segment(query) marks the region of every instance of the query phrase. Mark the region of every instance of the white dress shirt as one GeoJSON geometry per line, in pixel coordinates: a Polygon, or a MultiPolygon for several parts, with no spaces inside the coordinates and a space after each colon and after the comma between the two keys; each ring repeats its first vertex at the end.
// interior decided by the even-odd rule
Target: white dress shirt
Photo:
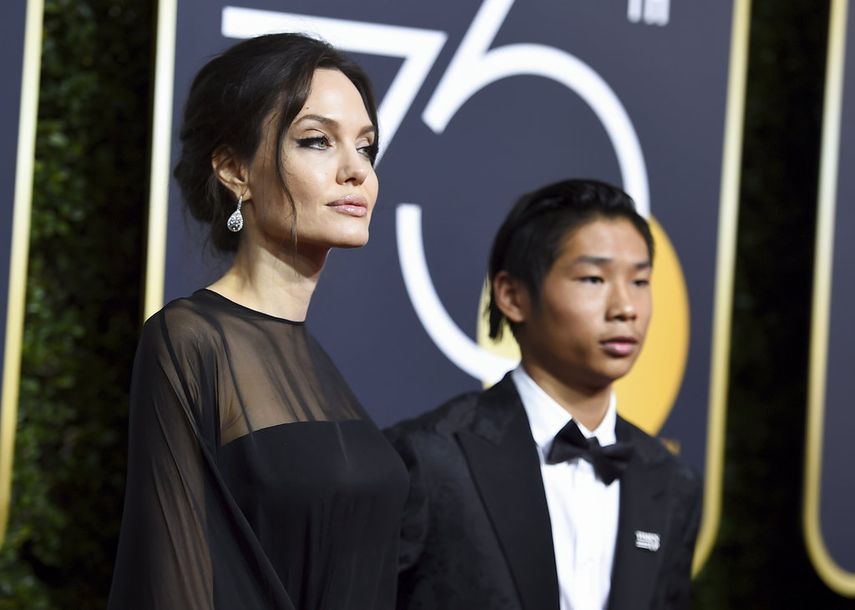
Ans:
{"type": "MultiPolygon", "coordinates": [[[[561,610],[604,610],[608,601],[618,522],[620,485],[618,480],[607,486],[596,477],[593,467],[588,461],[579,459],[557,464],[547,464],[546,459],[556,434],[572,419],[571,415],[536,384],[520,365],[513,371],[512,376],[526,412],[534,440],[538,447],[542,475],[551,523],[561,610]]],[[[616,403],[613,393],[608,409],[600,425],[593,431],[589,431],[577,420],[577,425],[586,438],[595,436],[602,446],[615,443],[616,403]]]]}

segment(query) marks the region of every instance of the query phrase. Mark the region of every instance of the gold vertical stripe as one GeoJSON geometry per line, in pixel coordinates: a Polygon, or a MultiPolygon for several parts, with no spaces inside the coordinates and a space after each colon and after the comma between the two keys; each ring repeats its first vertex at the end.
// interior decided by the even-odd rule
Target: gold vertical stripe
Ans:
{"type": "Polygon", "coordinates": [[[824,424],[827,356],[830,315],[835,215],[837,195],[840,131],[843,97],[848,0],[832,0],[830,15],[821,150],[816,238],[808,388],[808,419],[807,423],[803,509],[803,529],[809,556],[817,571],[828,586],[841,595],[855,597],[855,574],[842,568],[832,558],[822,537],[820,522],[820,498],[822,451],[824,424]]]}
{"type": "Polygon", "coordinates": [[[160,0],[158,9],[152,151],[150,177],[150,188],[145,280],[145,292],[143,310],[146,319],[163,306],[170,167],[171,157],[174,74],[177,9],[177,0],[160,0]]]}
{"type": "Polygon", "coordinates": [[[725,425],[734,277],[739,191],[751,6],[751,0],[735,0],[733,10],[722,168],[717,251],[710,380],[703,516],[694,558],[693,570],[696,574],[708,559],[717,537],[721,511],[725,425]]]}
{"type": "Polygon", "coordinates": [[[20,375],[21,353],[25,307],[25,296],[32,194],[42,36],[43,0],[27,0],[17,150],[17,157],[11,245],[7,310],[2,378],[2,396],[0,400],[0,506],[0,546],[5,538],[11,499],[11,487],[20,375]]]}

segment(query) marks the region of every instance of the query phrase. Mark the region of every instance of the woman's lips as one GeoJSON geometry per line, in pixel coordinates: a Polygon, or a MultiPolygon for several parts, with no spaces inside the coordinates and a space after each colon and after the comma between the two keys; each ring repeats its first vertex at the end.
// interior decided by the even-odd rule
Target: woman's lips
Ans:
{"type": "Polygon", "coordinates": [[[327,204],[327,207],[333,208],[336,212],[355,217],[364,217],[368,212],[367,202],[365,198],[358,195],[347,195],[347,196],[327,204]]]}
{"type": "Polygon", "coordinates": [[[605,352],[610,355],[617,357],[625,357],[631,355],[636,349],[638,344],[637,340],[631,337],[613,337],[600,342],[605,352]]]}

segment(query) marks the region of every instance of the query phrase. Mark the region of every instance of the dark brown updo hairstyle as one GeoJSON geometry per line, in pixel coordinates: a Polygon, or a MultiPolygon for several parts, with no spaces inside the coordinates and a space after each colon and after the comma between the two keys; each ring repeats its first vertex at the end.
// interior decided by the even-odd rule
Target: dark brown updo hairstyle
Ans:
{"type": "MultiPolygon", "coordinates": [[[[240,42],[208,62],[195,77],[186,102],[180,136],[182,146],[180,158],[174,170],[185,204],[195,219],[211,224],[210,239],[219,251],[236,251],[240,235],[226,229],[226,221],[235,209],[236,200],[231,191],[221,184],[212,167],[212,157],[220,151],[228,150],[241,162],[248,163],[253,159],[262,140],[265,119],[276,110],[276,164],[279,180],[296,216],[296,210],[285,183],[281,157],[282,142],[288,129],[309,96],[315,69],[339,69],[359,91],[376,134],[378,129],[376,105],[368,77],[359,66],[323,41],[299,34],[285,33],[260,36],[240,42]]],[[[371,157],[372,163],[376,154],[378,140],[375,136],[371,157]]]]}

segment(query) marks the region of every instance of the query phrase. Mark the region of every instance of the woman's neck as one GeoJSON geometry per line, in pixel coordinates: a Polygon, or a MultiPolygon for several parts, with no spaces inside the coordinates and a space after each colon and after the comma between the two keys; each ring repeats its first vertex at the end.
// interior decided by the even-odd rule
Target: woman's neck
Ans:
{"type": "Polygon", "coordinates": [[[231,267],[223,276],[207,288],[241,305],[266,314],[295,321],[305,320],[310,302],[325,262],[328,249],[288,248],[275,250],[242,242],[231,267]]]}

